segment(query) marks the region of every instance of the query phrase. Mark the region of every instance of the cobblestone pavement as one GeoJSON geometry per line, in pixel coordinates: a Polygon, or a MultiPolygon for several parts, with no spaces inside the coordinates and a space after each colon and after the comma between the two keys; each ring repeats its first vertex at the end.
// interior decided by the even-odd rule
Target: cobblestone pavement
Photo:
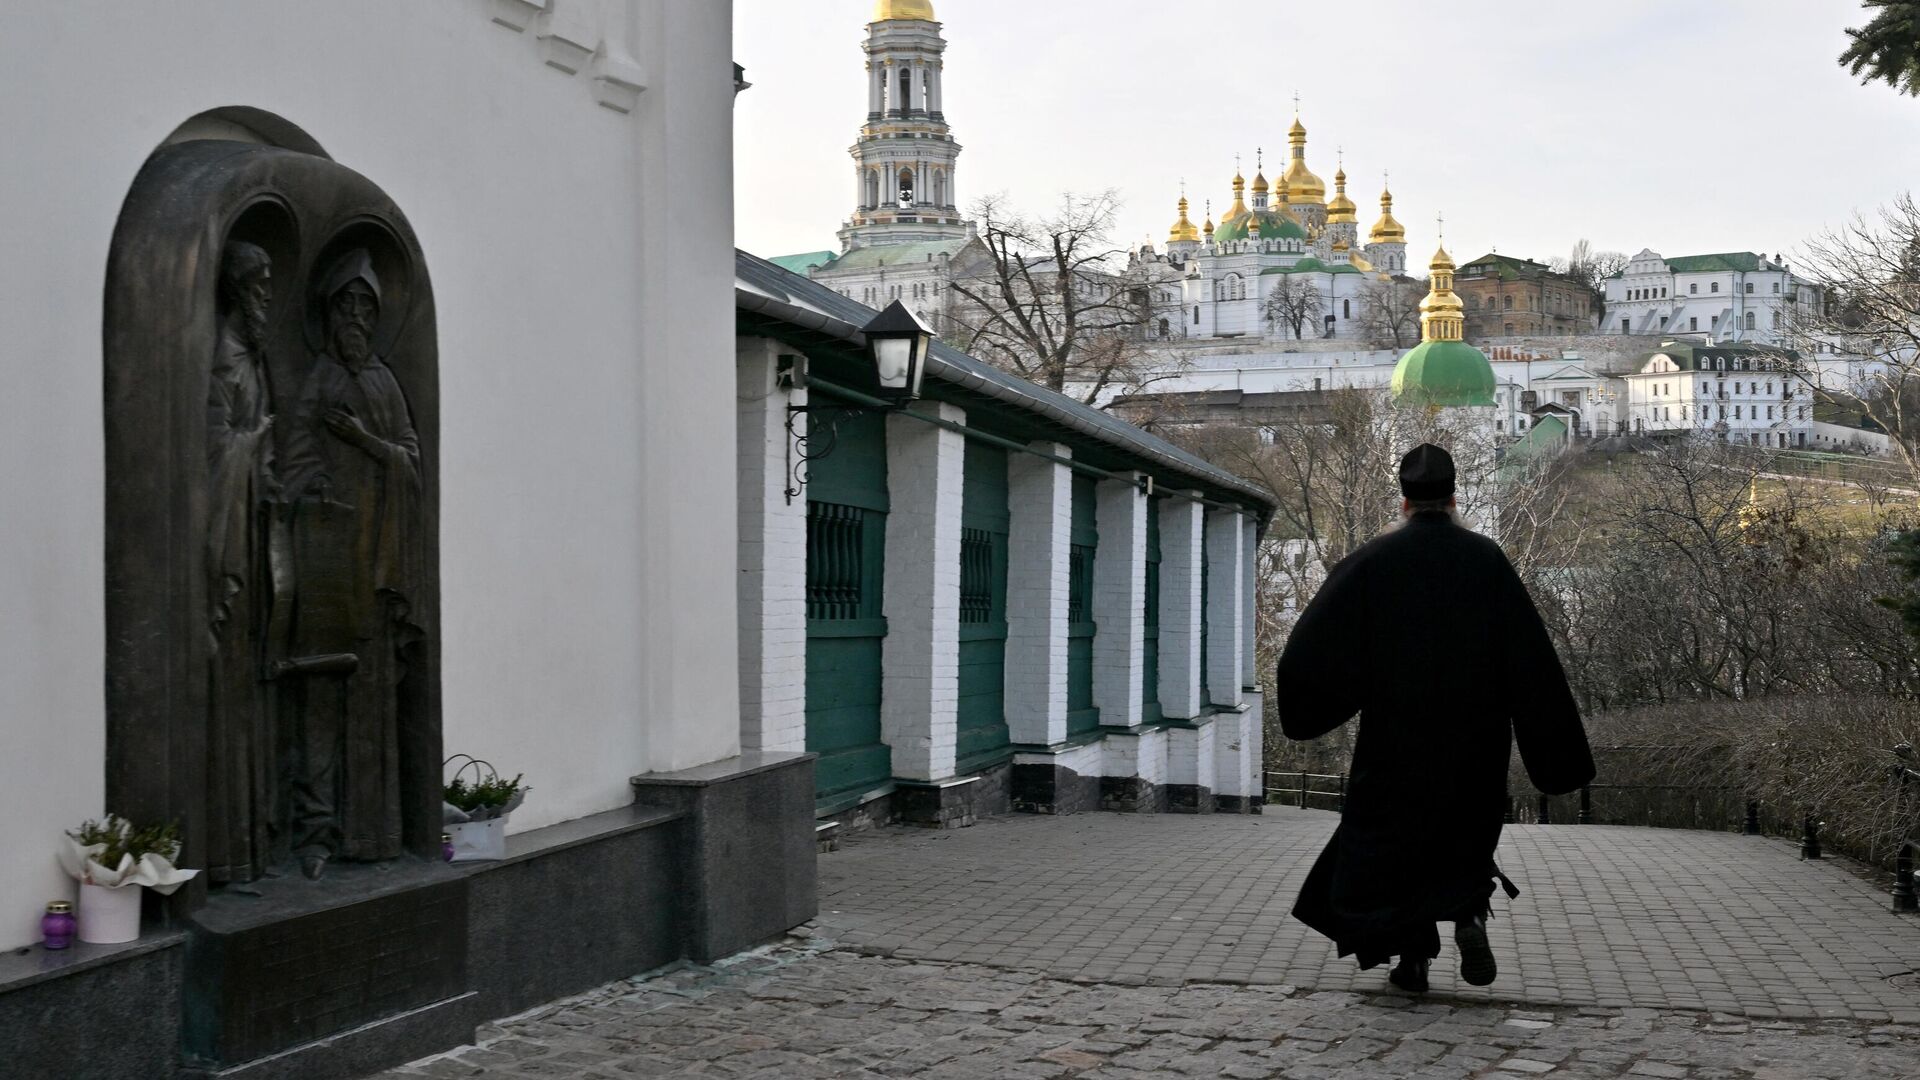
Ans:
{"type": "Polygon", "coordinates": [[[848,1078],[1144,1080],[1155,1077],[1456,1080],[1517,1080],[1534,1077],[1723,1080],[1883,1080],[1920,1076],[1920,1026],[1836,1019],[1755,1021],[1732,1015],[1615,1008],[1530,1008],[1271,986],[1132,986],[1067,982],[1032,971],[886,958],[832,949],[818,941],[760,950],[718,965],[623,981],[483,1029],[480,1043],[382,1074],[383,1078],[458,1077],[514,1078],[696,1076],[785,1080],[848,1078]]]}
{"type": "MultiPolygon", "coordinates": [[[[1384,969],[1362,972],[1287,914],[1305,873],[1338,819],[1331,813],[1270,807],[1260,816],[1123,815],[1013,816],[946,833],[891,828],[857,836],[821,859],[821,933],[846,948],[899,958],[973,962],[1098,982],[1175,986],[1190,982],[1296,986],[1329,991],[1384,989],[1384,969]]],[[[1432,980],[1435,994],[1468,1001],[1737,1013],[1751,1019],[1824,1018],[1920,1024],[1920,978],[1896,978],[1920,967],[1920,918],[1891,914],[1884,893],[1834,863],[1801,861],[1792,843],[1728,833],[1572,825],[1507,827],[1497,859],[1523,892],[1515,902],[1497,894],[1490,934],[1501,969],[1495,985],[1481,990],[1459,983],[1449,934],[1432,980]]]]}

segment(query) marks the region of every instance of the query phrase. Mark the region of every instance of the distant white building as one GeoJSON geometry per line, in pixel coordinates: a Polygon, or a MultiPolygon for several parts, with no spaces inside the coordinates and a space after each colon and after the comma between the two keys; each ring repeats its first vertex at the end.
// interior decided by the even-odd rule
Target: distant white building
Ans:
{"type": "Polygon", "coordinates": [[[1635,371],[1623,377],[1627,385],[1626,410],[1632,434],[1697,432],[1717,435],[1723,441],[1775,448],[1806,448],[1811,444],[1813,396],[1805,383],[1793,374],[1795,355],[1783,349],[1744,344],[1710,346],[1674,339],[1646,357],[1635,371]]]}
{"type": "Polygon", "coordinates": [[[1603,332],[1626,334],[1706,334],[1713,342],[1749,342],[1771,345],[1784,344],[1791,325],[1791,305],[1820,303],[1821,287],[1793,274],[1783,261],[1750,252],[1739,252],[1666,258],[1648,248],[1642,250],[1618,273],[1606,282],[1606,307],[1601,326],[1603,332]]]}

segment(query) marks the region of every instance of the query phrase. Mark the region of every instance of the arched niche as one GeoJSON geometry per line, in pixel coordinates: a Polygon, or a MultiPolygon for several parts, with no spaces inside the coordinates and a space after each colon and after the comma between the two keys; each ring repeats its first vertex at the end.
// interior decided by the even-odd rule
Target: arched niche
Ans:
{"type": "MultiPolygon", "coordinates": [[[[184,124],[176,135],[218,134],[234,123],[292,147],[239,138],[172,138],[149,156],[123,203],[107,262],[103,351],[106,460],[107,808],[141,823],[178,822],[184,835],[183,866],[213,868],[182,895],[195,904],[209,883],[243,883],[292,858],[290,755],[312,725],[292,715],[379,672],[391,682],[391,712],[382,716],[379,789],[395,849],[362,845],[366,857],[437,856],[441,829],[438,528],[439,406],[434,302],[424,258],[408,219],[375,183],[330,159],[298,128],[256,110],[217,110],[184,124]],[[374,486],[338,494],[327,488],[278,490],[275,469],[337,447],[321,423],[338,402],[315,390],[333,359],[325,319],[328,279],[378,283],[371,352],[354,377],[385,368],[388,430],[363,445],[406,448],[374,486]],[[271,299],[244,355],[273,423],[256,443],[272,460],[245,468],[250,488],[236,496],[217,465],[234,429],[220,420],[221,375],[236,371],[232,306],[220,286],[223,256],[234,240],[256,245],[269,262],[271,299]],[[380,567],[366,572],[328,570],[313,509],[321,493],[335,506],[367,506],[380,567]],[[354,637],[334,651],[355,657],[351,672],[313,662],[314,627],[330,592],[361,597],[373,590],[377,638],[354,637]],[[235,646],[236,627],[251,627],[253,636],[235,646]]],[[[370,434],[381,424],[363,404],[362,429],[370,434]]]]}

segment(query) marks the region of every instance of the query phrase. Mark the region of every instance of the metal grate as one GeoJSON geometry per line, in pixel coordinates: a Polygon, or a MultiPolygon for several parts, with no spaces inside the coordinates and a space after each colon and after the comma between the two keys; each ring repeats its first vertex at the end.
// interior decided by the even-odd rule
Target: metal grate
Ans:
{"type": "Polygon", "coordinates": [[[988,622],[992,614],[993,554],[992,533],[982,529],[967,528],[962,530],[961,551],[960,622],[964,624],[979,624],[988,622]]]}
{"type": "Polygon", "coordinates": [[[1068,622],[1073,623],[1082,623],[1091,620],[1090,607],[1091,568],[1094,555],[1094,548],[1082,545],[1071,545],[1069,554],[1068,622]]]}
{"type": "Polygon", "coordinates": [[[861,610],[865,511],[858,507],[815,501],[808,503],[807,618],[823,620],[841,620],[859,618],[861,610]]]}

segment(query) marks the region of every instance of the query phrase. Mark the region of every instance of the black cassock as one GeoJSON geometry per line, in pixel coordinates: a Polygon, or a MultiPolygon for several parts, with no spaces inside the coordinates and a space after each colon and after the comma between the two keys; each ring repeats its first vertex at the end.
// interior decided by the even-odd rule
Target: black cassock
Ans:
{"type": "Polygon", "coordinates": [[[1426,512],[1358,549],[1334,568],[1293,629],[1279,662],[1273,699],[1286,737],[1304,741],[1326,733],[1361,714],[1342,821],[1310,872],[1292,913],[1367,967],[1404,953],[1420,954],[1422,940],[1437,952],[1436,923],[1464,911],[1485,910],[1497,872],[1493,857],[1507,804],[1507,768],[1514,740],[1534,786],[1551,795],[1578,789],[1595,775],[1591,753],[1566,677],[1531,598],[1496,543],[1456,524],[1443,512],[1426,512]]]}

